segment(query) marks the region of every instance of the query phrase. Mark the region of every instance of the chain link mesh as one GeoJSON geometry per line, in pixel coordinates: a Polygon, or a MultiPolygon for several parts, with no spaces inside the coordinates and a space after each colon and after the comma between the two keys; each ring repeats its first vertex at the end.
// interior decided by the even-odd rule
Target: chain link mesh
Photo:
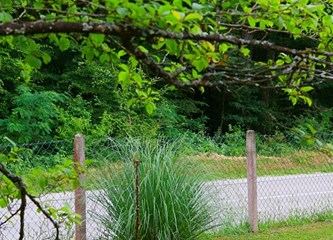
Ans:
{"type": "Polygon", "coordinates": [[[321,214],[331,214],[333,205],[333,160],[329,146],[330,136],[326,134],[319,136],[315,141],[320,142],[320,149],[313,144],[308,144],[310,139],[298,138],[294,136],[259,136],[257,140],[257,147],[258,157],[257,164],[258,186],[258,206],[259,218],[262,222],[267,221],[281,221],[290,218],[299,218],[319,216],[321,214]]]}
{"type": "MultiPolygon", "coordinates": [[[[302,140],[293,136],[278,135],[270,136],[256,136],[257,156],[258,213],[260,222],[270,222],[286,220],[291,217],[312,217],[317,215],[331,213],[333,206],[333,159],[330,153],[330,144],[321,146],[320,151],[312,145],[300,145],[302,140]]],[[[180,160],[184,165],[185,163],[191,175],[200,176],[204,184],[205,195],[209,200],[212,215],[215,219],[214,224],[219,224],[219,229],[233,227],[247,223],[248,214],[247,201],[247,179],[245,151],[245,135],[239,137],[239,141],[234,141],[232,146],[225,138],[221,138],[215,143],[221,148],[221,153],[188,154],[180,160]]],[[[94,199],[100,190],[94,190],[90,182],[96,180],[99,166],[104,162],[114,158],[121,139],[104,138],[106,139],[86,139],[86,160],[93,160],[87,171],[87,239],[98,239],[101,233],[101,225],[95,218],[95,213],[105,211],[94,199]]],[[[25,160],[25,164],[31,167],[40,165],[49,166],[54,166],[65,158],[73,159],[73,140],[65,140],[23,145],[19,146],[28,150],[21,157],[25,160]]],[[[51,223],[28,201],[25,219],[25,239],[52,239],[55,233],[51,223]]],[[[38,198],[44,205],[49,205],[60,209],[64,204],[68,204],[74,210],[74,191],[63,193],[50,193],[42,195],[38,198]]],[[[19,216],[15,216],[0,226],[0,239],[7,240],[18,239],[19,233],[19,216]]],[[[19,206],[19,201],[14,201],[5,208],[0,209],[0,224],[6,221],[6,217],[15,212],[19,206]]],[[[61,226],[61,239],[72,239],[75,234],[74,225],[68,228],[61,226]]],[[[8,153],[11,145],[1,145],[0,153],[8,153]]],[[[114,162],[115,171],[123,169],[120,163],[114,162]]],[[[326,142],[331,137],[326,135],[322,137],[326,142]]]]}
{"type": "MultiPolygon", "coordinates": [[[[21,149],[18,157],[22,160],[8,166],[10,170],[15,173],[17,172],[23,174],[30,168],[39,166],[50,167],[54,167],[66,158],[73,158],[73,145],[72,140],[60,140],[62,141],[39,142],[39,143],[15,145],[21,149]]],[[[28,198],[25,213],[24,230],[25,238],[23,239],[54,239],[55,234],[55,230],[52,224],[43,214],[38,212],[36,207],[28,198]]],[[[14,200],[5,208],[0,209],[0,239],[7,240],[19,239],[20,229],[20,216],[18,213],[8,221],[7,218],[16,213],[20,206],[20,201],[14,200]]],[[[69,204],[72,209],[74,197],[73,193],[50,193],[50,189],[35,198],[44,206],[50,206],[56,209],[62,208],[65,204],[69,204]]],[[[74,234],[73,229],[60,224],[60,239],[70,239],[74,234]]],[[[8,154],[13,146],[12,144],[0,145],[0,153],[4,154],[8,154]]]]}

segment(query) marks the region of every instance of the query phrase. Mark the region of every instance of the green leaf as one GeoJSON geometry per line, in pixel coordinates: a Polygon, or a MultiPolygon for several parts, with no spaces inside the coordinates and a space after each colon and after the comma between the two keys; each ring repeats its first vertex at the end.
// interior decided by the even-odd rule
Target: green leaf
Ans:
{"type": "Polygon", "coordinates": [[[105,43],[103,43],[102,42],[101,47],[104,52],[111,52],[111,50],[109,46],[105,43]]]}
{"type": "Polygon", "coordinates": [[[184,13],[178,11],[172,10],[171,13],[177,20],[181,20],[183,18],[184,14],[184,13]]]}
{"type": "Polygon", "coordinates": [[[126,55],[127,54],[126,51],[122,50],[120,50],[117,54],[118,58],[122,58],[121,57],[126,55]]]}
{"type": "Polygon", "coordinates": [[[246,6],[244,6],[243,9],[244,12],[247,13],[251,13],[252,12],[252,8],[250,8],[246,6]]]}
{"type": "Polygon", "coordinates": [[[25,59],[26,64],[27,63],[34,68],[39,69],[41,67],[42,63],[42,61],[38,58],[32,55],[27,55],[25,59]]]}
{"type": "Polygon", "coordinates": [[[0,208],[5,208],[8,204],[8,203],[7,199],[1,198],[0,199],[0,208]]]}
{"type": "Polygon", "coordinates": [[[307,127],[310,131],[312,135],[315,135],[317,132],[313,126],[309,124],[306,124],[307,127]]]}
{"type": "Polygon", "coordinates": [[[129,83],[130,78],[130,74],[128,72],[122,71],[121,71],[118,76],[118,80],[120,84],[124,87],[129,83]]]}
{"type": "Polygon", "coordinates": [[[147,93],[138,89],[135,90],[139,97],[143,98],[147,98],[148,97],[147,93]]]}
{"type": "Polygon", "coordinates": [[[201,76],[202,75],[198,74],[198,72],[194,69],[192,69],[192,76],[195,78],[200,78],[201,76]]]}
{"type": "Polygon", "coordinates": [[[203,18],[203,16],[201,14],[197,13],[191,13],[187,15],[186,16],[184,19],[184,21],[198,20],[202,20],[203,18]]]}
{"type": "Polygon", "coordinates": [[[310,98],[306,96],[299,96],[299,98],[301,98],[304,102],[305,103],[309,105],[307,106],[311,106],[312,105],[312,101],[311,98],[310,98]]]}
{"type": "Polygon", "coordinates": [[[306,103],[307,101],[308,106],[312,106],[312,99],[308,97],[307,98],[306,103]]]}
{"type": "Polygon", "coordinates": [[[84,56],[85,54],[86,59],[90,61],[94,59],[95,55],[94,49],[90,46],[86,46],[83,51],[84,56]]]}
{"type": "Polygon", "coordinates": [[[157,10],[159,15],[165,15],[171,12],[169,11],[174,7],[168,4],[165,5],[163,5],[158,8],[158,10],[157,10]]]}
{"type": "Polygon", "coordinates": [[[49,14],[45,15],[44,20],[49,21],[53,21],[57,19],[57,15],[54,13],[49,14]]]}
{"type": "Polygon", "coordinates": [[[94,44],[95,46],[99,46],[104,42],[105,36],[104,34],[93,34],[95,33],[89,35],[89,36],[94,44]]]}
{"type": "Polygon", "coordinates": [[[140,46],[137,47],[143,52],[146,53],[148,53],[148,50],[144,47],[140,45],[140,46]]]}
{"type": "Polygon", "coordinates": [[[51,58],[49,54],[45,53],[42,55],[42,57],[44,64],[47,64],[51,62],[51,58]]]}
{"type": "Polygon", "coordinates": [[[219,51],[222,53],[224,53],[228,51],[232,46],[231,45],[226,43],[223,43],[219,45],[219,51]]]}
{"type": "Polygon", "coordinates": [[[119,67],[124,70],[124,71],[129,72],[129,67],[125,64],[120,64],[119,67]]]}
{"type": "Polygon", "coordinates": [[[70,45],[70,41],[67,37],[61,36],[58,44],[61,51],[65,51],[65,50],[69,49],[70,45]]]}
{"type": "Polygon", "coordinates": [[[308,92],[314,89],[313,87],[309,86],[304,86],[306,87],[301,87],[300,90],[302,92],[308,92]]]}
{"type": "Polygon", "coordinates": [[[240,49],[240,52],[246,57],[248,57],[250,53],[250,50],[247,48],[242,46],[240,49]]]}
{"type": "Polygon", "coordinates": [[[205,6],[201,4],[195,3],[192,4],[192,9],[195,10],[203,10],[201,9],[205,8],[205,6]]]}
{"type": "Polygon", "coordinates": [[[276,65],[279,66],[285,65],[283,64],[285,63],[284,60],[280,59],[279,59],[276,61],[276,65]]]}
{"type": "Polygon", "coordinates": [[[150,102],[148,102],[145,107],[146,110],[149,115],[153,114],[154,110],[155,112],[156,107],[154,103],[150,102]]]}
{"type": "Polygon", "coordinates": [[[51,43],[53,42],[58,45],[59,45],[59,40],[58,36],[54,33],[52,33],[48,35],[48,37],[51,43]]]}
{"type": "Polygon", "coordinates": [[[13,17],[9,14],[5,12],[1,12],[0,15],[0,22],[4,23],[9,22],[13,20],[13,17]]]}
{"type": "Polygon", "coordinates": [[[116,9],[117,13],[123,17],[127,15],[129,12],[130,11],[126,8],[120,7],[116,9]]]}
{"type": "Polygon", "coordinates": [[[7,163],[8,161],[8,156],[4,154],[0,154],[0,162],[7,163]]]}
{"type": "Polygon", "coordinates": [[[294,96],[289,96],[289,98],[294,106],[295,104],[296,106],[297,100],[298,99],[294,96]]]}
{"type": "Polygon", "coordinates": [[[229,8],[231,4],[231,2],[229,1],[223,1],[221,5],[223,8],[229,8]]]}
{"type": "Polygon", "coordinates": [[[202,86],[201,87],[200,85],[199,90],[202,95],[205,91],[205,88],[202,86]]]}
{"type": "Polygon", "coordinates": [[[44,3],[42,2],[37,2],[39,1],[35,2],[34,1],[33,5],[35,9],[40,9],[44,8],[44,3]]]}
{"type": "Polygon", "coordinates": [[[142,81],[143,83],[141,75],[136,73],[133,75],[133,78],[134,82],[138,84],[140,88],[141,86],[142,88],[142,81]]]}
{"type": "Polygon", "coordinates": [[[138,66],[139,63],[137,59],[131,56],[129,59],[129,63],[130,62],[132,67],[134,68],[138,66]]]}
{"type": "Polygon", "coordinates": [[[137,99],[135,98],[131,98],[131,99],[127,101],[126,105],[129,109],[135,102],[136,104],[137,99]]]}
{"type": "Polygon", "coordinates": [[[165,39],[165,42],[167,50],[170,54],[177,55],[178,55],[179,49],[179,47],[176,41],[176,40],[171,39],[167,39],[166,41],[165,39]]]}
{"type": "Polygon", "coordinates": [[[250,15],[247,19],[250,26],[251,27],[255,27],[256,25],[257,20],[251,16],[250,15]]]}
{"type": "Polygon", "coordinates": [[[101,54],[99,58],[99,61],[103,63],[104,62],[109,62],[110,61],[110,57],[108,53],[105,52],[101,54]]]}
{"type": "Polygon", "coordinates": [[[193,66],[195,67],[198,72],[200,72],[204,70],[208,65],[208,59],[203,58],[201,59],[197,59],[192,62],[193,66]]]}

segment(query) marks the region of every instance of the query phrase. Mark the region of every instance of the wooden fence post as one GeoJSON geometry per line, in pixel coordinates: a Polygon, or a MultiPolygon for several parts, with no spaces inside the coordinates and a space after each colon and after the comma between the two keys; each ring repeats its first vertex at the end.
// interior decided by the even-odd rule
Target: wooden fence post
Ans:
{"type": "Polygon", "coordinates": [[[252,231],[254,232],[258,232],[258,221],[257,198],[257,186],[256,163],[256,151],[255,132],[252,130],[248,130],[246,133],[246,147],[247,169],[247,174],[248,196],[248,209],[249,223],[252,231]]]}
{"type": "Polygon", "coordinates": [[[82,185],[81,185],[85,178],[85,174],[81,172],[83,168],[84,170],[85,150],[84,137],[80,134],[76,134],[74,140],[74,167],[79,177],[79,185],[77,189],[75,191],[75,212],[81,215],[81,223],[79,224],[75,224],[75,240],[86,240],[86,195],[85,191],[82,187],[82,185]]]}

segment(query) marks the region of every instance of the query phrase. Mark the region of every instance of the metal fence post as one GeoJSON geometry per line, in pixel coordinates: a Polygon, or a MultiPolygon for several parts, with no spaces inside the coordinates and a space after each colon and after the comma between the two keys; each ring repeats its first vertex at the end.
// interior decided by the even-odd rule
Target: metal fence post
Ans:
{"type": "Polygon", "coordinates": [[[257,198],[257,187],[256,164],[256,151],[255,132],[252,130],[248,130],[246,133],[246,147],[247,169],[247,173],[248,195],[248,208],[249,222],[251,229],[254,233],[258,231],[258,221],[257,198]]]}
{"type": "Polygon", "coordinates": [[[81,215],[81,223],[79,224],[75,224],[75,240],[86,240],[86,195],[85,191],[82,187],[81,184],[84,180],[85,178],[85,174],[81,172],[84,167],[85,153],[84,137],[80,134],[76,134],[74,140],[74,167],[79,177],[79,185],[77,189],[75,191],[75,212],[81,215]]]}

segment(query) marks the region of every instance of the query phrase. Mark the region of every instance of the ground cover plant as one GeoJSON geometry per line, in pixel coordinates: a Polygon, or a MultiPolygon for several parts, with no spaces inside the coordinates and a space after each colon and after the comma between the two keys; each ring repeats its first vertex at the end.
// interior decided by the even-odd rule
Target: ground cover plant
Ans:
{"type": "Polygon", "coordinates": [[[231,236],[223,237],[210,237],[206,236],[202,239],[219,240],[268,240],[266,239],[273,240],[281,240],[279,239],[290,240],[298,239],[301,240],[309,240],[313,239],[320,240],[328,240],[332,239],[333,235],[333,222],[317,222],[315,223],[310,223],[299,226],[294,226],[290,227],[286,226],[286,227],[275,228],[268,230],[255,234],[251,233],[235,235],[231,236]]]}
{"type": "Polygon", "coordinates": [[[227,222],[218,232],[212,233],[206,233],[201,236],[201,239],[221,240],[248,239],[246,240],[275,239],[308,239],[318,239],[314,237],[318,234],[319,239],[332,239],[333,233],[332,229],[333,223],[333,215],[331,209],[308,215],[297,213],[283,220],[277,221],[273,221],[269,220],[264,222],[260,221],[259,224],[259,233],[252,233],[248,222],[243,222],[237,225],[227,222]]]}

